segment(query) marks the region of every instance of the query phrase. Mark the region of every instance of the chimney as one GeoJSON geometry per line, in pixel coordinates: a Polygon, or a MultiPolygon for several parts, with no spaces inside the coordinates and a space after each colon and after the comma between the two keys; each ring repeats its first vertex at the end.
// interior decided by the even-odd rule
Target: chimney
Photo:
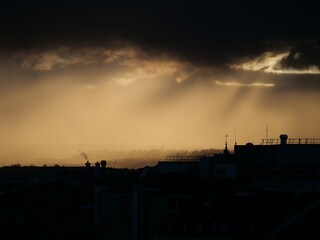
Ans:
{"type": "Polygon", "coordinates": [[[85,163],[86,168],[90,168],[91,163],[88,161],[85,163]]]}
{"type": "Polygon", "coordinates": [[[106,169],[107,161],[105,160],[101,160],[100,165],[101,165],[101,169],[102,177],[105,177],[106,175],[106,169]]]}
{"type": "Polygon", "coordinates": [[[106,168],[107,163],[106,160],[102,160],[101,162],[101,166],[102,168],[106,168]]]}
{"type": "Polygon", "coordinates": [[[281,133],[280,138],[281,145],[286,145],[287,143],[288,135],[284,134],[282,134],[281,133]]]}

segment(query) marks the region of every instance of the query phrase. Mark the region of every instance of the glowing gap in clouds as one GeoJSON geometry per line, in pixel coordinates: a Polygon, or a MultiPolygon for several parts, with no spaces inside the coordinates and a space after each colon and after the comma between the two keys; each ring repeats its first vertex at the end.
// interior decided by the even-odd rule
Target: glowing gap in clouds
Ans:
{"type": "Polygon", "coordinates": [[[227,82],[216,81],[214,82],[218,85],[228,86],[231,87],[274,87],[275,85],[276,84],[270,83],[254,83],[246,84],[235,82],[227,82]]]}
{"type": "MultiPolygon", "coordinates": [[[[281,65],[281,61],[285,60],[288,56],[289,56],[290,52],[279,53],[265,52],[258,57],[254,59],[247,61],[244,62],[240,64],[236,64],[230,65],[231,69],[250,71],[258,71],[267,73],[286,74],[320,74],[320,70],[319,70],[318,66],[310,66],[304,69],[284,68],[281,65]]],[[[301,54],[296,56],[295,55],[294,59],[298,60],[301,54]]]]}
{"type": "Polygon", "coordinates": [[[122,70],[114,80],[115,83],[124,86],[128,85],[140,79],[147,79],[163,77],[171,77],[178,83],[185,81],[192,75],[198,72],[200,68],[190,63],[175,59],[165,55],[156,56],[137,48],[129,46],[124,46],[117,49],[110,49],[103,47],[75,49],[68,47],[62,47],[55,49],[30,52],[24,52],[16,53],[14,58],[20,61],[20,67],[25,70],[42,71],[53,71],[61,69],[65,70],[75,65],[83,67],[98,66],[96,65],[113,68],[114,66],[122,68],[122,70]]]}

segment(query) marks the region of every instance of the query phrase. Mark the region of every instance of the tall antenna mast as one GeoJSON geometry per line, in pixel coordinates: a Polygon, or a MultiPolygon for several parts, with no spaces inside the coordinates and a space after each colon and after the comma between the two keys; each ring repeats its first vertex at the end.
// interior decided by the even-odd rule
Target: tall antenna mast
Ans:
{"type": "Polygon", "coordinates": [[[227,148],[227,143],[228,135],[226,133],[225,138],[225,145],[227,148]]]}
{"type": "Polygon", "coordinates": [[[227,146],[228,143],[227,142],[228,135],[226,133],[225,138],[226,138],[225,141],[225,149],[223,153],[226,155],[230,154],[229,153],[227,146]]]}

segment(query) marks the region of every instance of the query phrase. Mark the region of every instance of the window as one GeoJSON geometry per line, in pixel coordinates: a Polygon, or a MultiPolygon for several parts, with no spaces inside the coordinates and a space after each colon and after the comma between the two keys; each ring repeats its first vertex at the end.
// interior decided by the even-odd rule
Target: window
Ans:
{"type": "Polygon", "coordinates": [[[182,232],[186,232],[187,230],[187,221],[185,220],[184,219],[181,223],[181,230],[182,232]]]}
{"type": "Polygon", "coordinates": [[[184,206],[185,202],[185,198],[183,197],[169,197],[168,200],[168,208],[178,208],[184,206]]]}
{"type": "Polygon", "coordinates": [[[173,220],[169,219],[166,221],[166,230],[168,231],[172,230],[172,221],[173,220]]]}
{"type": "Polygon", "coordinates": [[[224,178],[225,176],[225,169],[218,169],[217,172],[217,177],[220,178],[224,178]]]}
{"type": "Polygon", "coordinates": [[[216,232],[217,230],[217,225],[215,221],[211,221],[210,227],[211,231],[212,232],[216,232]]]}
{"type": "Polygon", "coordinates": [[[124,209],[129,208],[130,204],[129,196],[121,196],[121,208],[124,209]]]}
{"type": "Polygon", "coordinates": [[[126,228],[128,232],[131,232],[132,226],[131,222],[131,220],[132,222],[131,217],[127,217],[126,224],[126,228]]]}
{"type": "Polygon", "coordinates": [[[110,219],[106,218],[105,220],[104,218],[103,226],[104,224],[105,231],[110,231],[112,228],[112,221],[110,219]]]}
{"type": "Polygon", "coordinates": [[[218,228],[219,232],[225,232],[226,230],[226,223],[227,222],[223,221],[219,223],[218,228]]]}
{"type": "Polygon", "coordinates": [[[257,224],[254,222],[250,222],[249,225],[249,232],[252,233],[256,233],[257,231],[257,224]]]}
{"type": "Polygon", "coordinates": [[[197,223],[196,228],[197,232],[202,232],[202,222],[200,221],[198,222],[197,223]]]}

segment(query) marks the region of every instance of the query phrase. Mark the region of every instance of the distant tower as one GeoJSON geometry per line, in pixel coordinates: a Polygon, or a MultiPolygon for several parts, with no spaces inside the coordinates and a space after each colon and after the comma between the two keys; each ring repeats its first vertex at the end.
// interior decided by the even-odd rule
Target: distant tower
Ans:
{"type": "Polygon", "coordinates": [[[225,148],[223,153],[226,155],[230,154],[229,153],[229,151],[227,147],[227,141],[228,135],[225,135],[225,139],[226,137],[225,142],[225,148]]]}

